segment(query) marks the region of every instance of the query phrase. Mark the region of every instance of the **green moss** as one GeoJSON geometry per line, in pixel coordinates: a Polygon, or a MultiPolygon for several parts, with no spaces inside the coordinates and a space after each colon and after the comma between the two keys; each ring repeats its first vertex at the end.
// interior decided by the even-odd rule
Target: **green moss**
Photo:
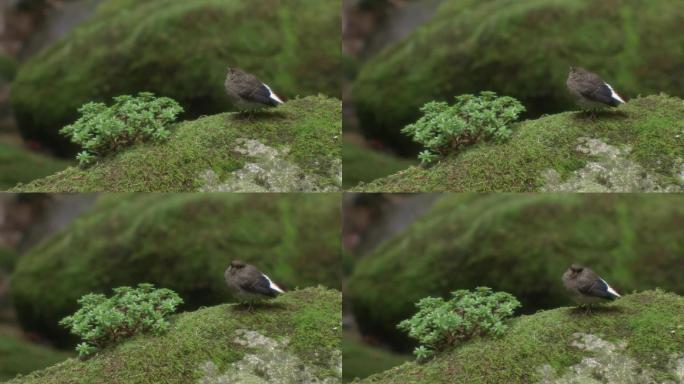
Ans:
{"type": "Polygon", "coordinates": [[[659,95],[635,99],[615,110],[602,112],[593,120],[578,112],[568,112],[521,122],[513,127],[514,135],[508,142],[501,144],[483,144],[456,154],[428,169],[413,167],[370,183],[357,186],[354,190],[368,192],[390,192],[447,191],[452,192],[471,191],[524,192],[545,190],[599,192],[631,192],[681,190],[684,186],[684,101],[678,98],[659,95]],[[602,170],[596,170],[597,164],[602,170]]]}
{"type": "Polygon", "coordinates": [[[54,350],[50,348],[24,340],[18,337],[7,335],[0,335],[0,374],[0,380],[7,380],[13,378],[18,374],[26,374],[36,370],[45,368],[73,356],[73,354],[61,351],[54,350]]]}
{"type": "Polygon", "coordinates": [[[6,190],[14,186],[18,183],[28,182],[51,174],[67,168],[72,163],[67,161],[53,158],[47,156],[32,152],[28,150],[4,143],[0,143],[0,190],[6,190]]]}
{"type": "Polygon", "coordinates": [[[16,74],[17,68],[17,64],[15,60],[11,57],[1,54],[0,55],[0,84],[7,82],[11,82],[14,78],[16,74]]]}
{"type": "Polygon", "coordinates": [[[277,108],[248,117],[233,113],[218,114],[180,123],[172,127],[173,134],[166,142],[141,144],[110,157],[87,169],[72,168],[25,185],[17,185],[13,190],[17,192],[84,192],[88,191],[135,192],[161,191],[168,192],[193,191],[272,191],[276,192],[303,191],[335,191],[341,188],[341,101],[323,96],[310,96],[305,98],[292,100],[277,108]]]}
{"type": "Polygon", "coordinates": [[[415,160],[402,158],[361,146],[350,140],[344,140],[342,153],[344,169],[343,174],[343,187],[348,188],[352,187],[362,182],[369,182],[374,180],[395,173],[417,163],[415,160]]]}
{"type": "Polygon", "coordinates": [[[648,291],[627,296],[590,314],[571,308],[560,308],[517,318],[507,333],[500,339],[486,338],[474,340],[449,352],[444,353],[426,364],[409,363],[361,381],[363,383],[404,383],[408,382],[431,383],[513,384],[524,383],[591,383],[664,382],[675,379],[673,362],[682,359],[684,300],[681,296],[660,291],[648,291]],[[595,374],[591,377],[585,376],[590,372],[595,374]]]}
{"type": "Polygon", "coordinates": [[[520,99],[532,117],[576,108],[564,85],[570,65],[580,65],[600,74],[626,97],[663,92],[684,97],[684,69],[678,64],[684,52],[681,36],[684,31],[684,9],[676,2],[669,0],[656,0],[646,3],[639,0],[612,1],[599,4],[590,0],[536,0],[528,1],[506,0],[446,0],[430,21],[418,28],[407,38],[387,48],[364,66],[354,84],[354,102],[364,132],[370,137],[390,144],[406,152],[415,150],[408,139],[400,134],[400,128],[416,120],[419,115],[419,107],[431,100],[451,101],[457,95],[488,90],[520,99]]]}
{"type": "Polygon", "coordinates": [[[23,137],[41,142],[62,153],[70,153],[66,140],[56,132],[77,118],[77,107],[89,101],[105,101],[114,96],[148,91],[178,100],[190,118],[229,110],[230,104],[223,90],[226,66],[241,67],[269,83],[275,91],[287,98],[322,93],[339,98],[341,57],[340,46],[340,0],[288,0],[240,1],[206,0],[191,1],[161,0],[148,1],[108,0],[103,3],[92,17],[59,42],[22,64],[13,87],[12,102],[23,137]]]}
{"type": "Polygon", "coordinates": [[[411,360],[411,356],[397,354],[385,349],[368,345],[350,335],[345,335],[342,342],[343,358],[343,380],[350,381],[356,378],[364,378],[376,373],[384,371],[396,366],[400,365],[405,362],[411,360]]]}
{"type": "Polygon", "coordinates": [[[62,230],[31,249],[21,257],[13,272],[11,291],[19,319],[24,329],[46,335],[61,344],[69,344],[66,330],[58,326],[57,322],[77,309],[76,299],[89,292],[110,294],[111,288],[146,282],[175,290],[186,303],[185,309],[232,300],[223,280],[223,273],[232,259],[240,259],[256,265],[285,289],[321,284],[339,289],[341,263],[339,221],[339,194],[302,195],[240,194],[109,194],[100,197],[92,209],[62,230]]]}
{"type": "Polygon", "coordinates": [[[409,346],[407,338],[396,330],[396,324],[415,313],[414,303],[425,296],[446,297],[451,291],[486,286],[513,294],[521,301],[525,313],[540,309],[556,307],[570,302],[559,280],[563,272],[571,263],[586,264],[603,276],[620,292],[657,286],[676,292],[684,292],[684,284],[678,274],[684,267],[684,248],[678,228],[684,225],[684,196],[677,195],[553,194],[454,194],[440,198],[430,211],[397,236],[389,239],[358,261],[348,283],[347,294],[361,330],[401,347],[409,346]]]}
{"type": "Polygon", "coordinates": [[[4,271],[5,272],[10,272],[12,271],[17,260],[18,256],[15,251],[4,247],[0,247],[0,272],[4,271]]]}
{"type": "MultiPolygon", "coordinates": [[[[341,374],[335,366],[340,358],[341,346],[341,292],[320,288],[293,291],[281,296],[269,303],[262,304],[250,312],[239,306],[227,304],[206,308],[193,312],[182,313],[171,318],[171,329],[162,336],[141,335],[113,348],[109,349],[86,361],[73,359],[49,368],[9,382],[14,384],[113,383],[141,384],[146,383],[194,383],[206,375],[202,368],[208,363],[220,372],[229,372],[232,365],[240,363],[242,358],[254,352],[255,348],[238,340],[244,331],[254,331],[279,343],[277,356],[285,356],[303,363],[298,369],[317,372],[320,382],[336,382],[341,374]]],[[[270,365],[276,365],[280,362],[267,360],[262,363],[262,369],[267,372],[270,365]]]]}

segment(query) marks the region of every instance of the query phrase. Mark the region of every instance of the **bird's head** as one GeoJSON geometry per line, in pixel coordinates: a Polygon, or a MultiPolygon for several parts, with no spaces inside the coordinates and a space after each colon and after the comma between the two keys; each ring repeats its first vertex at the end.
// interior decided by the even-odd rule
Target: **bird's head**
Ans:
{"type": "Polygon", "coordinates": [[[245,267],[246,265],[245,263],[239,260],[233,260],[230,265],[228,270],[235,271],[239,270],[245,267]]]}
{"type": "Polygon", "coordinates": [[[239,76],[245,73],[244,71],[238,68],[230,67],[229,68],[228,66],[227,71],[228,76],[239,76]]]}
{"type": "Polygon", "coordinates": [[[568,269],[566,272],[566,273],[570,275],[571,278],[574,278],[581,274],[584,269],[584,267],[580,265],[576,264],[572,264],[568,269]]]}

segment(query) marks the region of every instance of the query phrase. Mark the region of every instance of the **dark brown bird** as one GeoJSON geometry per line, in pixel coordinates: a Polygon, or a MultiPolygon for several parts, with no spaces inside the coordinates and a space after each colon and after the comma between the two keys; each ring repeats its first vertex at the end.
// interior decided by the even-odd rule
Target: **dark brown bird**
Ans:
{"type": "Polygon", "coordinates": [[[225,281],[233,296],[239,302],[251,306],[256,303],[273,298],[285,291],[272,282],[270,278],[255,267],[238,260],[234,260],[226,270],[224,274],[225,281]]]}
{"type": "Polygon", "coordinates": [[[237,68],[228,68],[226,78],[224,84],[226,93],[236,109],[240,111],[253,111],[276,106],[284,102],[272,91],[270,87],[261,81],[255,76],[237,68]]]}
{"type": "Polygon", "coordinates": [[[573,263],[565,272],[562,279],[564,285],[573,300],[581,306],[585,305],[589,307],[593,304],[614,300],[620,296],[613,288],[609,286],[607,282],[598,275],[591,269],[573,263]]]}
{"type": "Polygon", "coordinates": [[[608,107],[614,107],[626,102],[614,90],[609,84],[601,79],[598,75],[580,67],[570,67],[570,71],[566,83],[568,89],[572,95],[576,97],[577,104],[582,108],[586,110],[594,111],[608,107]]]}

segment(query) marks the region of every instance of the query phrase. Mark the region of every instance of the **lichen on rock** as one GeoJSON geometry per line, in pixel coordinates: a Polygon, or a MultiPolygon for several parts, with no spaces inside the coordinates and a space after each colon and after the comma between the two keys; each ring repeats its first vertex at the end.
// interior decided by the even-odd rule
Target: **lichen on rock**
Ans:
{"type": "Polygon", "coordinates": [[[581,155],[591,156],[592,160],[587,162],[585,166],[575,171],[568,177],[563,179],[559,172],[552,168],[544,170],[541,174],[546,183],[540,189],[544,192],[674,192],[682,190],[682,186],[669,183],[663,176],[649,172],[637,162],[629,158],[632,149],[630,145],[614,146],[601,139],[580,136],[577,140],[576,152],[581,155]]]}
{"type": "Polygon", "coordinates": [[[245,329],[236,329],[234,343],[247,347],[252,352],[245,354],[240,361],[236,362],[225,371],[221,372],[214,362],[208,361],[201,365],[199,370],[202,376],[199,380],[198,384],[227,384],[231,383],[256,384],[332,384],[341,382],[341,353],[335,353],[336,357],[331,362],[332,366],[325,369],[303,361],[296,355],[286,350],[289,343],[288,337],[278,341],[263,335],[259,332],[245,329]],[[328,372],[337,371],[336,366],[340,368],[338,373],[332,376],[328,376],[328,372]]]}
{"type": "Polygon", "coordinates": [[[204,181],[204,185],[200,188],[201,192],[328,192],[339,191],[341,186],[341,167],[332,166],[333,178],[340,181],[331,185],[328,178],[324,178],[316,174],[308,174],[299,166],[288,159],[290,151],[289,145],[281,148],[275,148],[264,144],[257,140],[245,138],[239,138],[235,141],[237,145],[234,151],[249,158],[243,167],[233,172],[224,180],[211,169],[204,171],[200,177],[204,181]]]}
{"type": "Polygon", "coordinates": [[[678,384],[684,382],[681,367],[684,360],[680,355],[672,355],[670,364],[673,368],[672,377],[677,377],[677,381],[662,381],[656,379],[657,373],[641,364],[625,352],[627,345],[626,341],[609,342],[593,334],[577,332],[572,335],[574,339],[569,346],[588,352],[588,356],[583,357],[580,362],[567,368],[563,374],[559,374],[548,364],[543,365],[538,372],[541,377],[539,384],[668,384],[678,384]]]}

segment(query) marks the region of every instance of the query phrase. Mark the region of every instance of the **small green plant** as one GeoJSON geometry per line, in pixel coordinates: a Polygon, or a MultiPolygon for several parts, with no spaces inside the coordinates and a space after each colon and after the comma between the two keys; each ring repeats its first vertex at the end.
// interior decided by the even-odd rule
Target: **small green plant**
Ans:
{"type": "Polygon", "coordinates": [[[419,361],[424,361],[432,357],[437,352],[476,336],[489,335],[500,336],[506,331],[507,325],[503,321],[513,314],[516,308],[520,307],[519,301],[513,296],[505,292],[493,292],[489,287],[477,287],[475,291],[459,290],[451,293],[451,299],[446,301],[441,298],[426,297],[417,302],[416,306],[419,310],[414,316],[398,324],[398,329],[407,332],[409,336],[418,340],[421,345],[413,351],[419,361]]]}
{"type": "Polygon", "coordinates": [[[484,91],[478,96],[470,94],[457,96],[455,104],[450,106],[445,102],[433,101],[425,104],[421,109],[423,115],[418,121],[403,128],[402,132],[427,148],[418,155],[422,163],[430,163],[443,157],[449,153],[482,140],[493,140],[497,142],[502,142],[508,139],[512,132],[509,125],[518,118],[519,114],[525,110],[524,106],[517,100],[511,97],[497,97],[496,92],[484,91]]]}
{"type": "Polygon", "coordinates": [[[167,330],[169,326],[167,316],[173,313],[183,301],[174,291],[167,289],[155,289],[152,284],[142,283],[135,288],[129,287],[114,288],[114,295],[108,298],[101,294],[86,294],[77,302],[82,306],[76,313],[61,320],[60,324],[70,329],[71,333],[80,337],[85,341],[77,345],[76,350],[82,359],[106,347],[139,333],[149,331],[155,334],[160,334],[167,330]]]}
{"type": "Polygon", "coordinates": [[[72,142],[80,145],[83,149],[76,157],[81,166],[86,166],[101,158],[139,142],[148,141],[159,141],[169,138],[170,132],[167,127],[183,109],[175,100],[165,97],[156,98],[152,93],[142,92],[136,97],[128,95],[119,96],[114,98],[115,104],[109,107],[102,103],[89,102],[78,109],[82,116],[74,123],[61,129],[60,133],[70,138],[72,142]]]}

